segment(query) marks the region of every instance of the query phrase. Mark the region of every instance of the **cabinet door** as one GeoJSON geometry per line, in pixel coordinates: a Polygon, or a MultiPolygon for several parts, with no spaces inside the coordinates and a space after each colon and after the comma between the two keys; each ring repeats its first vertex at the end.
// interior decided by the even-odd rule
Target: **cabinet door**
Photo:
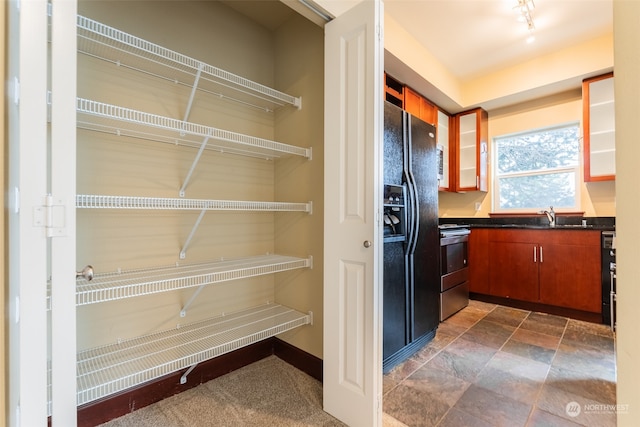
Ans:
{"type": "Polygon", "coordinates": [[[468,248],[469,270],[469,291],[482,294],[490,294],[489,279],[489,243],[488,239],[489,229],[476,229],[474,228],[469,235],[468,248]]]}
{"type": "Polygon", "coordinates": [[[489,283],[491,295],[515,299],[517,300],[537,302],[539,297],[538,276],[538,245],[530,243],[510,242],[489,242],[489,251],[491,257],[489,264],[489,283]]]}
{"type": "Polygon", "coordinates": [[[430,124],[435,125],[437,121],[438,108],[417,92],[410,88],[405,86],[404,89],[404,109],[411,114],[430,124]]]}
{"type": "Polygon", "coordinates": [[[488,149],[487,141],[488,127],[488,115],[486,111],[479,108],[461,113],[455,116],[455,139],[456,143],[455,151],[456,155],[455,162],[455,171],[456,175],[455,184],[456,191],[487,191],[488,187],[488,176],[487,171],[488,149]]]}
{"type": "Polygon", "coordinates": [[[384,90],[385,100],[392,103],[400,108],[404,108],[404,86],[399,82],[392,77],[385,73],[384,76],[384,90]]]}
{"type": "Polygon", "coordinates": [[[408,87],[404,87],[404,110],[417,117],[420,117],[421,111],[420,113],[421,103],[421,96],[410,88],[408,87]]]}
{"type": "Polygon", "coordinates": [[[584,142],[584,182],[615,180],[615,122],[614,99],[613,72],[583,81],[583,110],[584,142]]]}
{"type": "Polygon", "coordinates": [[[450,163],[452,156],[450,140],[452,134],[450,130],[451,117],[446,113],[439,109],[438,108],[436,126],[437,130],[437,143],[443,153],[442,172],[442,178],[439,182],[439,190],[444,191],[450,190],[453,185],[450,163]]]}
{"type": "Polygon", "coordinates": [[[592,312],[601,312],[601,268],[599,238],[599,232],[579,231],[574,232],[566,231],[553,232],[548,231],[545,233],[563,234],[554,239],[554,235],[547,236],[553,240],[541,243],[540,248],[540,281],[540,303],[592,312]]]}
{"type": "Polygon", "coordinates": [[[437,122],[438,116],[438,108],[424,97],[421,97],[420,107],[420,118],[424,121],[435,126],[437,122]]]}

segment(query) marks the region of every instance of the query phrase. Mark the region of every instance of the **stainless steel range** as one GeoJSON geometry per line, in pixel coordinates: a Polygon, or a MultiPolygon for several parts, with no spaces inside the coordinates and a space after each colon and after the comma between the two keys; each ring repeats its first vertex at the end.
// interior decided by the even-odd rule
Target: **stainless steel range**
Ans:
{"type": "Polygon", "coordinates": [[[453,224],[439,225],[440,237],[441,256],[440,263],[441,277],[440,300],[440,321],[444,320],[468,305],[469,300],[468,265],[468,237],[470,230],[468,226],[453,224]]]}

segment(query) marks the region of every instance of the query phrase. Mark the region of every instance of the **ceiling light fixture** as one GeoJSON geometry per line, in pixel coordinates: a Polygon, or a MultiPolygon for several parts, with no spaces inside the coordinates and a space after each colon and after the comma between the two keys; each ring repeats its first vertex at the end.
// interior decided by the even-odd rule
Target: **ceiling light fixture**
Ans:
{"type": "Polygon", "coordinates": [[[527,43],[531,43],[536,39],[533,35],[533,31],[535,30],[535,26],[533,18],[533,10],[535,9],[535,5],[533,0],[517,0],[517,5],[513,7],[519,14],[518,21],[526,22],[528,30],[530,34],[527,39],[527,43]]]}

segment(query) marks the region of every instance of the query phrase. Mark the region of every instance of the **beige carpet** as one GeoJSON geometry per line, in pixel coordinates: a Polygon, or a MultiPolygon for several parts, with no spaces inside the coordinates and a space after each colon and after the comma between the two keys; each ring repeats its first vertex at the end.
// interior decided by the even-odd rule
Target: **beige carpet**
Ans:
{"type": "Polygon", "coordinates": [[[105,427],[196,427],[204,426],[227,427],[261,426],[278,427],[319,426],[344,427],[345,425],[322,410],[322,388],[321,383],[274,356],[262,360],[152,405],[101,425],[105,427]]]}

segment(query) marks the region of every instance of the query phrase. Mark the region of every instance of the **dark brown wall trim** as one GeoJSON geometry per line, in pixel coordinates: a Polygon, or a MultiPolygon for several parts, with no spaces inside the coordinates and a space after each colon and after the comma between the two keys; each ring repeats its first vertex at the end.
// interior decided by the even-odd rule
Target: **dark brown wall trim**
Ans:
{"type": "Polygon", "coordinates": [[[322,360],[294,346],[274,337],[201,363],[188,375],[186,384],[180,385],[180,379],[185,370],[166,376],[139,386],[91,403],[78,408],[78,427],[92,427],[124,415],[194,387],[269,356],[274,355],[321,382],[323,369],[322,360]]]}
{"type": "Polygon", "coordinates": [[[296,347],[278,338],[274,338],[274,355],[319,381],[323,382],[323,360],[296,347]]]}

